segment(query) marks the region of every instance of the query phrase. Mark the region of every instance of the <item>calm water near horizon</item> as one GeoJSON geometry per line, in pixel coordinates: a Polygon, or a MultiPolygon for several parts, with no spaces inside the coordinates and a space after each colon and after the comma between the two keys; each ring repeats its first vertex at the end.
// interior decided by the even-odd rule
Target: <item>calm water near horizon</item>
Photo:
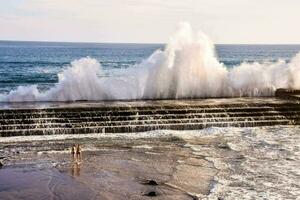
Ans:
{"type": "MultiPolygon", "coordinates": [[[[147,58],[157,49],[163,49],[165,45],[159,44],[136,44],[90,43],[71,43],[49,42],[24,42],[0,41],[0,93],[6,93],[19,86],[37,84],[40,89],[47,89],[54,85],[58,80],[57,74],[69,65],[73,60],[88,56],[97,59],[101,64],[106,75],[109,76],[116,70],[125,70],[147,58]]],[[[300,51],[300,45],[216,45],[216,49],[219,61],[223,63],[228,67],[232,67],[240,64],[243,62],[274,62],[279,59],[288,61],[300,51]]]]}

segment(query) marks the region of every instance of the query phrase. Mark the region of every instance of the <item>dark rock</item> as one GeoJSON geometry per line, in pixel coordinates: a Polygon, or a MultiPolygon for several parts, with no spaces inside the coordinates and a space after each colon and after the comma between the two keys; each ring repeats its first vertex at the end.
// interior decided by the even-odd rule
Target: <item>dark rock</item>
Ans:
{"type": "Polygon", "coordinates": [[[298,98],[294,96],[296,95],[300,95],[300,90],[291,89],[287,88],[280,88],[276,90],[275,95],[275,96],[279,98],[290,99],[298,99],[298,98]]]}
{"type": "Polygon", "coordinates": [[[152,180],[147,180],[145,183],[145,185],[157,186],[158,184],[156,181],[152,180]]]}
{"type": "Polygon", "coordinates": [[[294,161],[294,159],[290,158],[287,157],[286,160],[290,161],[294,161]]]}
{"type": "Polygon", "coordinates": [[[225,149],[230,149],[229,145],[226,143],[220,143],[219,145],[218,143],[218,148],[225,149]]]}
{"type": "Polygon", "coordinates": [[[190,195],[193,200],[198,200],[200,199],[196,196],[190,195]]]}
{"type": "Polygon", "coordinates": [[[218,200],[224,200],[224,198],[220,197],[218,197],[218,200]]]}
{"type": "Polygon", "coordinates": [[[235,159],[240,160],[244,159],[246,158],[242,155],[239,155],[235,157],[235,159]]]}
{"type": "Polygon", "coordinates": [[[145,196],[152,197],[158,196],[157,195],[157,193],[155,191],[151,191],[147,193],[146,192],[145,196]]]}
{"type": "Polygon", "coordinates": [[[7,158],[3,156],[0,156],[0,168],[4,166],[4,163],[7,158]]]}

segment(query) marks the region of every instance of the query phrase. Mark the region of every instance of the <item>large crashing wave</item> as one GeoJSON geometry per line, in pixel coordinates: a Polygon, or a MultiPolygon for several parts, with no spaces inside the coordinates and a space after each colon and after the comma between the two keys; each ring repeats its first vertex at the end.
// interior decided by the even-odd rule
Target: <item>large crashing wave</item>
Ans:
{"type": "Polygon", "coordinates": [[[300,53],[297,55],[288,63],[282,60],[271,63],[244,63],[239,66],[229,69],[217,60],[213,43],[202,32],[194,33],[188,24],[182,24],[179,29],[170,40],[168,44],[164,50],[156,50],[148,59],[117,76],[109,77],[105,77],[102,72],[100,63],[96,60],[88,57],[73,61],[68,69],[58,75],[59,81],[54,87],[47,91],[41,92],[38,90],[37,85],[27,87],[21,86],[8,94],[0,96],[0,101],[11,102],[36,101],[65,101],[88,100],[110,100],[133,99],[163,99],[219,97],[262,96],[272,96],[277,88],[289,88],[300,89],[300,53]]]}

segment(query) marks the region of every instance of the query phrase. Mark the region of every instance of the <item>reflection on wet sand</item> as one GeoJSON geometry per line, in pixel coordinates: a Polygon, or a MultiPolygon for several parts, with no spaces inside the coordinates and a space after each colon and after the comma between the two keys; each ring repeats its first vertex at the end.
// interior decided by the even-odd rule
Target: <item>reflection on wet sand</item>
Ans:
{"type": "Polygon", "coordinates": [[[73,156],[73,163],[71,165],[71,172],[72,176],[80,176],[81,162],[78,162],[77,158],[74,158],[73,156]]]}
{"type": "Polygon", "coordinates": [[[24,199],[29,200],[50,199],[63,200],[75,199],[86,200],[95,198],[95,193],[86,186],[82,184],[66,174],[62,173],[56,169],[41,163],[37,163],[32,165],[26,164],[16,164],[10,168],[9,166],[5,167],[0,170],[0,199],[7,200],[11,199],[14,200],[24,199]]]}

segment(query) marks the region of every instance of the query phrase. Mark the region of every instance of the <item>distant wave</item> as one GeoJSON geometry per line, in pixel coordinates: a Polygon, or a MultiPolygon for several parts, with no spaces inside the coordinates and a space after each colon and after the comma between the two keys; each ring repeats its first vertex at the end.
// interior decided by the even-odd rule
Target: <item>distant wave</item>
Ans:
{"type": "Polygon", "coordinates": [[[291,88],[300,89],[300,52],[289,62],[281,60],[274,62],[257,63],[243,63],[240,65],[232,68],[228,68],[217,60],[213,43],[207,36],[200,32],[194,33],[189,24],[183,22],[178,30],[171,38],[167,46],[162,50],[155,51],[150,57],[139,64],[129,69],[123,70],[120,69],[119,73],[109,77],[105,76],[100,64],[97,60],[88,57],[73,61],[68,68],[58,75],[58,83],[52,88],[43,92],[39,91],[37,85],[27,86],[21,86],[6,95],[0,95],[0,101],[5,102],[42,101],[65,101],[88,100],[114,100],[135,99],[196,98],[219,97],[262,96],[272,96],[277,88],[291,88]]]}

